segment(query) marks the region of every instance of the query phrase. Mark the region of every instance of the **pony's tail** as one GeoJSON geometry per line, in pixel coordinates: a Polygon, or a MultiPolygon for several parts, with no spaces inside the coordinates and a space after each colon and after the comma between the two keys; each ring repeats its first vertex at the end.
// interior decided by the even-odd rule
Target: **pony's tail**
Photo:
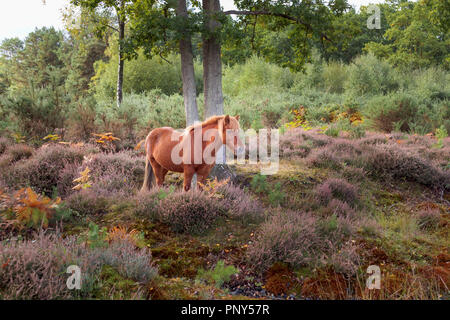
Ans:
{"type": "Polygon", "coordinates": [[[154,176],[153,171],[153,169],[147,156],[146,157],[145,172],[144,177],[144,181],[141,190],[141,192],[145,192],[150,190],[152,188],[154,176]]]}
{"type": "MultiPolygon", "coordinates": [[[[141,192],[149,191],[152,188],[154,177],[153,169],[150,163],[149,157],[151,156],[151,149],[149,145],[147,144],[150,142],[148,138],[145,141],[146,152],[145,163],[145,169],[144,180],[143,185],[141,189],[141,192]]],[[[138,143],[141,145],[142,143],[143,142],[138,143]]]]}

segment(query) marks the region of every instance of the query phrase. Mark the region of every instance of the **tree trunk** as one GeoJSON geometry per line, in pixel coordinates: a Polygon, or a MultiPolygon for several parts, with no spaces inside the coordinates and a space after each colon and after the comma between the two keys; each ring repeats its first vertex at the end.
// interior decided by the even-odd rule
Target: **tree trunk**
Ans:
{"type": "MultiPolygon", "coordinates": [[[[207,17],[205,22],[209,34],[203,36],[203,63],[204,71],[203,75],[204,87],[205,118],[216,115],[224,115],[222,84],[221,44],[214,33],[220,27],[220,23],[213,18],[214,14],[220,12],[220,0],[203,0],[202,2],[204,13],[207,17]]],[[[231,182],[235,179],[235,175],[226,163],[226,147],[222,146],[218,152],[216,158],[216,164],[210,173],[209,177],[212,178],[216,177],[220,180],[230,178],[231,182]]]]}
{"type": "MultiPolygon", "coordinates": [[[[192,46],[190,33],[186,32],[182,37],[179,44],[181,60],[181,65],[183,88],[183,93],[186,118],[186,126],[194,124],[194,122],[199,120],[198,108],[196,98],[196,88],[194,68],[192,46]]],[[[176,15],[187,19],[188,16],[186,0],[178,0],[176,15]]]]}
{"type": "Polygon", "coordinates": [[[210,34],[203,36],[203,59],[204,75],[203,73],[204,89],[205,118],[215,115],[222,115],[224,112],[223,105],[222,82],[221,48],[220,43],[212,33],[218,28],[220,27],[220,23],[214,19],[213,15],[220,11],[220,0],[202,0],[203,8],[204,12],[207,16],[206,21],[206,26],[210,34]]]}
{"type": "Polygon", "coordinates": [[[120,19],[122,18],[118,17],[119,23],[119,47],[118,60],[119,58],[118,65],[118,69],[117,90],[117,106],[120,107],[123,97],[123,77],[124,69],[123,50],[123,46],[122,41],[124,40],[125,28],[125,22],[120,19]]]}

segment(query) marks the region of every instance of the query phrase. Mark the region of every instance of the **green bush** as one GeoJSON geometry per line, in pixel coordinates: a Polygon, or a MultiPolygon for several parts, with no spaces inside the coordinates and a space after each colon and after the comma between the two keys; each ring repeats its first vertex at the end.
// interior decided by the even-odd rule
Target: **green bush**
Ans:
{"type": "Polygon", "coordinates": [[[241,65],[235,65],[232,67],[224,68],[223,75],[223,88],[225,95],[234,96],[241,95],[251,88],[264,86],[267,87],[282,88],[286,89],[292,86],[294,79],[294,75],[289,69],[280,67],[274,64],[266,62],[261,58],[254,56],[241,65]]]}
{"type": "MultiPolygon", "coordinates": [[[[124,94],[139,93],[148,92],[155,89],[160,89],[162,93],[167,95],[178,94],[182,93],[182,86],[179,56],[175,55],[168,57],[168,62],[157,56],[151,59],[147,59],[141,51],[136,59],[125,61],[123,89],[124,94]]],[[[95,93],[97,100],[114,99],[117,85],[117,48],[113,48],[113,53],[108,62],[98,61],[95,64],[96,74],[93,79],[95,86],[95,93]]],[[[196,60],[195,64],[197,92],[202,92],[202,64],[196,60]]]]}
{"type": "Polygon", "coordinates": [[[348,66],[347,66],[340,62],[330,62],[324,65],[323,70],[323,84],[324,88],[327,92],[336,93],[343,93],[345,89],[344,85],[347,80],[348,76],[348,66]]]}
{"type": "Polygon", "coordinates": [[[148,133],[149,129],[165,126],[169,126],[175,128],[185,128],[185,119],[183,97],[177,93],[169,96],[163,93],[158,88],[145,93],[139,94],[134,93],[125,95],[120,109],[117,108],[113,99],[98,100],[97,110],[98,126],[105,131],[113,131],[115,135],[124,138],[139,132],[144,136],[148,133]]]}
{"type": "Polygon", "coordinates": [[[386,94],[398,89],[400,85],[399,81],[396,76],[397,72],[386,62],[377,58],[371,54],[370,54],[357,57],[349,67],[348,74],[348,80],[345,84],[345,88],[349,95],[353,97],[359,97],[369,95],[386,94]]]}
{"type": "Polygon", "coordinates": [[[375,129],[381,131],[389,132],[394,131],[399,131],[423,134],[430,132],[444,124],[450,118],[450,113],[447,101],[438,101],[432,102],[422,99],[412,92],[399,92],[381,96],[380,95],[371,97],[367,102],[366,106],[362,110],[363,114],[368,120],[369,125],[375,129]]]}
{"type": "Polygon", "coordinates": [[[219,260],[216,265],[215,268],[207,271],[200,269],[197,276],[197,279],[205,280],[209,283],[214,284],[218,289],[226,282],[230,281],[232,275],[237,274],[239,270],[232,266],[225,266],[224,260],[219,260]]]}

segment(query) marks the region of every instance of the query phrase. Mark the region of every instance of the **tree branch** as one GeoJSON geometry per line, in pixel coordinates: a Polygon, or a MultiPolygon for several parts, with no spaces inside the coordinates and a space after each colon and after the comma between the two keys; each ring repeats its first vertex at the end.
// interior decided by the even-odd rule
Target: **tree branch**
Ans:
{"type": "MultiPolygon", "coordinates": [[[[313,29],[311,25],[296,17],[281,13],[276,13],[268,11],[261,10],[257,11],[235,10],[230,10],[226,11],[221,12],[226,15],[230,15],[234,14],[239,15],[252,15],[256,16],[261,15],[266,15],[280,17],[293,21],[302,25],[306,27],[308,31],[312,31],[313,29]]],[[[321,33],[321,38],[328,40],[328,41],[332,42],[325,34],[321,33]]]]}

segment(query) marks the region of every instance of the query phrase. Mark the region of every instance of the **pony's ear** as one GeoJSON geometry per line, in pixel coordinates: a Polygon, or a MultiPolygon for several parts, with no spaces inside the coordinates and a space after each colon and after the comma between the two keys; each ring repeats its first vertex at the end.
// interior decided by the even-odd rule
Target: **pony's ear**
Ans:
{"type": "Polygon", "coordinates": [[[230,116],[228,115],[226,115],[224,119],[224,123],[225,125],[229,125],[230,121],[230,116]]]}
{"type": "Polygon", "coordinates": [[[235,119],[239,121],[240,117],[240,115],[236,115],[235,118],[235,119]]]}

